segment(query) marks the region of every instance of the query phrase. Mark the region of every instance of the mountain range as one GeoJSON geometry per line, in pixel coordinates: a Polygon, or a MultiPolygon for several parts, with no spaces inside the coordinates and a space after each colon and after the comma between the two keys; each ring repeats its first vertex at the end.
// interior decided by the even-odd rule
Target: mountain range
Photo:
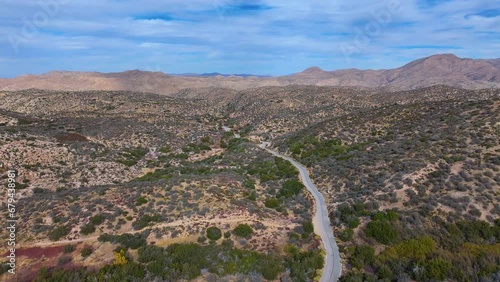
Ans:
{"type": "Polygon", "coordinates": [[[214,73],[205,73],[201,74],[193,73],[171,74],[175,76],[188,77],[218,77],[216,76],[229,77],[233,76],[242,77],[270,77],[272,76],[264,75],[242,74],[224,74],[216,72],[212,72],[214,73]]]}
{"type": "Polygon", "coordinates": [[[213,87],[240,90],[266,86],[308,85],[323,86],[350,86],[368,88],[385,88],[393,90],[408,90],[440,84],[469,89],[498,88],[500,84],[500,58],[494,59],[478,59],[460,58],[452,54],[440,54],[413,61],[399,68],[383,70],[365,70],[353,69],[330,71],[325,71],[317,67],[312,67],[301,72],[286,76],[272,77],[267,77],[247,75],[226,75],[215,73],[197,75],[195,74],[171,75],[160,72],[151,72],[136,70],[112,73],[54,71],[40,75],[24,75],[9,79],[0,79],[0,90],[7,91],[23,90],[32,88],[48,90],[63,90],[72,91],[95,90],[122,90],[172,95],[184,89],[196,89],[213,87]]]}

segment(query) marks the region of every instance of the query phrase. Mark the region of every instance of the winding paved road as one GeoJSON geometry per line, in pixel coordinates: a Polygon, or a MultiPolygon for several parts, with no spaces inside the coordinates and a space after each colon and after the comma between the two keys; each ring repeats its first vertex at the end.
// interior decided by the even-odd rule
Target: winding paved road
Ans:
{"type": "Polygon", "coordinates": [[[328,212],[324,197],[318,190],[310,178],[308,170],[302,165],[291,158],[280,154],[267,148],[268,142],[263,142],[259,147],[266,150],[272,154],[288,161],[294,165],[299,171],[301,180],[314,197],[316,204],[316,212],[313,219],[314,229],[315,233],[321,237],[326,253],[326,260],[321,279],[320,282],[332,282],[337,281],[341,275],[341,267],[339,250],[334,237],[332,229],[330,227],[330,221],[328,216],[328,212]]]}

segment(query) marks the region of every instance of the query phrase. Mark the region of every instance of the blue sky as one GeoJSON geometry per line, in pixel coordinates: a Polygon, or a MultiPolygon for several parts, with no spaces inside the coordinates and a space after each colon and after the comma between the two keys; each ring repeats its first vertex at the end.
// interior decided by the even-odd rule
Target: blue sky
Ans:
{"type": "Polygon", "coordinates": [[[398,67],[412,60],[438,53],[453,53],[461,57],[480,58],[500,58],[500,2],[488,0],[311,0],[307,1],[283,0],[244,1],[240,0],[169,0],[165,1],[99,0],[0,0],[0,77],[11,77],[24,74],[37,74],[55,70],[90,71],[110,72],[137,69],[170,73],[246,73],[266,75],[283,75],[301,71],[311,66],[318,66],[326,70],[353,68],[368,69],[381,69],[398,67]]]}

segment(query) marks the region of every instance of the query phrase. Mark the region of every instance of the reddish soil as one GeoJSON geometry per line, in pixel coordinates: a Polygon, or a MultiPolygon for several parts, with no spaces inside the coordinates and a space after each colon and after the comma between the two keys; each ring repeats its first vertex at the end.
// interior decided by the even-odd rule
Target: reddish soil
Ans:
{"type": "Polygon", "coordinates": [[[44,248],[40,247],[35,247],[23,249],[20,249],[16,250],[16,255],[17,257],[24,256],[30,258],[41,258],[42,256],[49,257],[55,257],[63,253],[64,246],[56,246],[52,247],[48,247],[44,248]]]}

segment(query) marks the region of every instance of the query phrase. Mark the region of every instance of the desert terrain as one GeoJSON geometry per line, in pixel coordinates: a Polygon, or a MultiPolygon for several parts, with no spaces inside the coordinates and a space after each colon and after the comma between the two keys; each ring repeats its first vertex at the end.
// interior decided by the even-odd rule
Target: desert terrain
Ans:
{"type": "MultiPolygon", "coordinates": [[[[314,233],[315,198],[303,185],[295,166],[258,146],[269,141],[268,147],[306,166],[315,185],[324,197],[333,233],[340,249],[343,281],[496,281],[500,272],[500,169],[498,64],[496,60],[472,60],[443,55],[415,61],[397,70],[327,72],[314,68],[293,76],[273,78],[243,77],[182,77],[136,71],[117,74],[51,73],[41,76],[26,76],[0,81],[0,149],[3,176],[9,168],[16,171],[17,254],[19,274],[11,280],[4,263],[0,273],[1,281],[116,281],[318,281],[325,263],[321,238],[314,233]],[[435,68],[434,80],[418,81],[424,71],[435,68]],[[467,71],[480,67],[482,74],[473,76],[467,71]]],[[[0,237],[8,237],[8,230],[1,229],[0,237]]],[[[0,195],[6,199],[7,189],[2,189],[0,195]]]]}

